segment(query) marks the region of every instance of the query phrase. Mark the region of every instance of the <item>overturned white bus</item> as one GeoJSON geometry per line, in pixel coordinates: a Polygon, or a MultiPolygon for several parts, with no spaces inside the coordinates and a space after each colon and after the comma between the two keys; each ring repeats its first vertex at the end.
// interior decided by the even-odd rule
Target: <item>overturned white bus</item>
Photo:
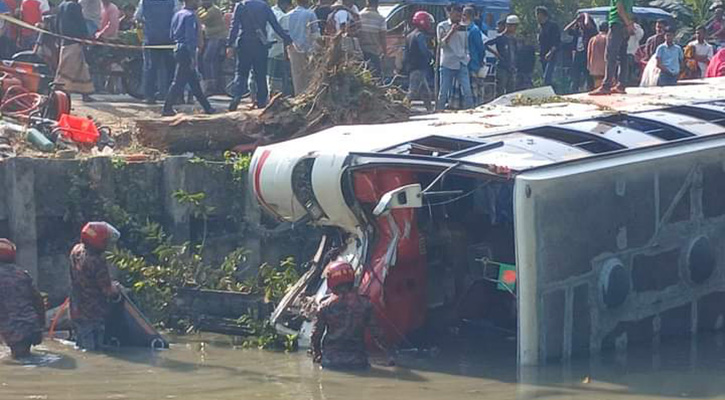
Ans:
{"type": "Polygon", "coordinates": [[[725,324],[725,110],[725,79],[684,86],[635,90],[631,95],[596,99],[597,105],[577,98],[531,106],[488,106],[469,112],[428,116],[406,123],[334,127],[314,135],[257,149],[251,162],[250,177],[258,203],[278,220],[329,227],[311,268],[289,292],[272,317],[279,329],[300,331],[302,339],[309,335],[311,306],[327,293],[322,269],[332,259],[345,259],[357,267],[360,292],[370,296],[391,341],[400,340],[432,319],[478,318],[517,331],[519,363],[534,364],[672,335],[692,335],[700,331],[722,329],[725,324]]]}

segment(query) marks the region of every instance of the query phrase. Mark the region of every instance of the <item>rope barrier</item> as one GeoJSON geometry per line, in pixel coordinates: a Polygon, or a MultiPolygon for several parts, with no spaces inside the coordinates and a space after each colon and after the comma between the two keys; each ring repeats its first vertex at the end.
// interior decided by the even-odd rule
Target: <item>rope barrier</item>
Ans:
{"type": "Polygon", "coordinates": [[[172,44],[168,45],[140,45],[142,46],[111,43],[97,40],[71,37],[48,31],[30,24],[6,14],[0,14],[0,19],[17,26],[47,35],[62,39],[76,42],[87,45],[126,49],[147,50],[172,50],[176,47],[172,44]]]}

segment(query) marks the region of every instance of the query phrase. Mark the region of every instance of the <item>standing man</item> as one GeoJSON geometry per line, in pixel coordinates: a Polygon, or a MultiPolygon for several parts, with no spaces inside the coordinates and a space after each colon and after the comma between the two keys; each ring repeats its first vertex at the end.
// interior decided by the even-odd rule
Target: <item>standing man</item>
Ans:
{"type": "Polygon", "coordinates": [[[628,68],[627,48],[629,36],[634,33],[634,26],[632,17],[634,0],[610,0],[610,10],[608,19],[609,27],[605,57],[606,61],[605,77],[601,86],[588,94],[593,95],[607,95],[613,93],[626,94],[625,84],[628,68]]]}
{"type": "MultiPolygon", "coordinates": [[[[171,27],[171,21],[177,9],[176,0],[141,0],[135,14],[136,20],[143,23],[144,35],[143,44],[147,46],[166,45],[173,45],[170,37],[171,27]]],[[[146,104],[156,104],[157,95],[165,98],[171,83],[172,73],[174,66],[173,50],[145,49],[143,53],[144,68],[143,73],[144,91],[146,104]]]]}
{"type": "Polygon", "coordinates": [[[30,275],[15,264],[16,252],[15,245],[7,239],[1,238],[0,243],[0,338],[11,350],[11,356],[14,360],[30,356],[31,346],[40,344],[45,323],[45,309],[44,302],[30,275]]]}
{"type": "Polygon", "coordinates": [[[494,38],[487,41],[484,45],[497,57],[496,76],[496,82],[497,96],[514,92],[517,88],[516,82],[517,68],[518,42],[516,38],[516,32],[520,21],[517,15],[509,15],[505,20],[505,28],[502,34],[494,38]]]}
{"type": "Polygon", "coordinates": [[[319,23],[320,33],[325,34],[326,25],[328,20],[329,15],[333,12],[332,6],[333,2],[332,0],[319,0],[318,5],[314,9],[317,19],[319,23]]]}
{"type": "Polygon", "coordinates": [[[236,111],[242,98],[248,91],[248,79],[250,70],[254,71],[257,88],[256,101],[258,109],[266,107],[268,98],[267,73],[267,61],[269,46],[267,35],[267,25],[269,24],[282,39],[285,45],[289,45],[293,41],[280,25],[268,4],[262,0],[244,0],[235,6],[231,28],[227,43],[228,48],[236,47],[236,67],[233,98],[229,106],[229,111],[236,111]]]}
{"type": "Polygon", "coordinates": [[[657,61],[657,67],[660,71],[660,75],[657,84],[659,86],[673,86],[677,84],[677,81],[683,66],[684,60],[684,54],[682,48],[678,45],[674,43],[674,32],[671,28],[667,28],[665,35],[665,42],[658,47],[655,53],[657,61]]]}
{"type": "MultiPolygon", "coordinates": [[[[269,90],[274,93],[281,93],[286,96],[290,96],[294,95],[294,91],[292,81],[292,76],[291,63],[288,54],[285,50],[285,45],[283,39],[276,34],[273,30],[268,30],[269,37],[269,41],[273,43],[270,48],[268,55],[268,69],[267,67],[269,90]]],[[[289,12],[292,7],[291,0],[277,0],[277,4],[271,7],[272,11],[280,25],[285,30],[289,30],[289,12]]],[[[256,86],[252,78],[251,84],[256,86]]]]}
{"type": "Polygon", "coordinates": [[[315,316],[311,336],[311,348],[314,363],[320,363],[325,368],[344,370],[354,370],[365,369],[369,367],[368,357],[365,340],[365,335],[368,331],[372,339],[381,349],[385,350],[382,339],[382,334],[376,322],[372,303],[366,298],[358,294],[354,286],[355,273],[351,265],[341,261],[334,261],[326,269],[327,285],[333,293],[330,297],[322,301],[315,316]]]}
{"type": "Polygon", "coordinates": [[[101,25],[102,13],[102,4],[101,0],[79,0],[79,4],[81,5],[87,29],[88,35],[90,37],[94,37],[101,25]]]}
{"type": "Polygon", "coordinates": [[[120,233],[111,225],[105,222],[89,222],[81,230],[81,242],[75,245],[70,254],[70,275],[71,281],[70,314],[76,339],[76,346],[80,349],[95,351],[101,350],[105,329],[105,320],[110,310],[110,302],[120,300],[121,295],[119,282],[112,282],[104,253],[112,247],[120,237],[120,233]]]}
{"type": "MultiPolygon", "coordinates": [[[[94,100],[89,95],[94,92],[94,87],[82,44],[71,39],[63,39],[59,59],[55,80],[56,84],[62,85],[63,90],[73,93],[80,93],[84,101],[89,102],[94,100]]],[[[62,35],[73,38],[88,38],[87,24],[83,16],[81,7],[77,0],[64,0],[58,8],[57,21],[58,32],[62,35]]]]}
{"type": "Polygon", "coordinates": [[[119,31],[127,31],[136,28],[136,22],[134,16],[136,12],[136,7],[132,4],[128,4],[123,7],[123,14],[119,22],[119,31]]]}
{"type": "Polygon", "coordinates": [[[432,111],[433,92],[430,87],[429,80],[433,73],[432,66],[434,56],[428,46],[429,38],[433,36],[434,17],[430,14],[424,11],[418,11],[413,16],[411,24],[415,29],[407,35],[404,60],[405,64],[405,69],[408,73],[409,77],[409,86],[408,101],[418,99],[423,101],[427,111],[432,111]]]}
{"type": "Polygon", "coordinates": [[[696,78],[705,78],[705,76],[708,65],[714,54],[713,46],[706,41],[706,32],[705,27],[701,26],[696,28],[696,39],[689,43],[688,46],[694,49],[693,59],[696,63],[699,75],[696,78]]]}
{"type": "Polygon", "coordinates": [[[645,44],[645,51],[646,58],[642,60],[645,64],[655,53],[657,49],[661,44],[665,43],[665,34],[668,27],[667,21],[661,19],[656,21],[655,26],[655,34],[648,38],[645,44]]]}
{"type": "Polygon", "coordinates": [[[538,6],[535,11],[536,17],[540,27],[539,40],[539,54],[540,60],[544,74],[544,84],[548,86],[553,86],[553,81],[556,64],[556,59],[557,51],[560,45],[561,33],[558,25],[551,21],[548,9],[543,6],[538,6]]]}
{"type": "Polygon", "coordinates": [[[360,19],[361,27],[358,36],[364,59],[368,64],[374,76],[378,77],[382,77],[382,61],[387,51],[387,25],[385,19],[378,11],[379,0],[367,0],[367,7],[362,10],[360,14],[360,19]]]}
{"type": "Polygon", "coordinates": [[[463,9],[461,5],[455,4],[447,6],[449,19],[438,24],[437,29],[437,37],[440,49],[439,90],[436,106],[436,110],[443,110],[449,101],[453,86],[454,79],[458,79],[463,95],[463,108],[468,109],[472,107],[473,103],[468,66],[469,60],[467,27],[461,24],[462,13],[463,9]]]}
{"type": "Polygon", "coordinates": [[[111,2],[111,0],[102,0],[103,5],[101,22],[101,26],[96,34],[96,38],[101,39],[114,39],[118,36],[120,21],[120,11],[116,5],[111,2]]]}
{"type": "Polygon", "coordinates": [[[573,62],[571,71],[572,75],[571,80],[571,92],[575,94],[579,92],[583,83],[587,82],[587,90],[593,89],[589,81],[589,74],[587,68],[587,49],[590,39],[597,35],[598,30],[592,18],[587,13],[580,13],[577,18],[564,28],[564,31],[574,38],[573,62]]]}
{"type": "Polygon", "coordinates": [[[298,95],[305,91],[311,79],[312,73],[309,62],[309,58],[315,46],[317,40],[320,36],[319,27],[317,23],[317,18],[314,12],[309,10],[310,0],[297,0],[297,7],[287,14],[288,21],[289,34],[293,41],[292,45],[288,46],[288,53],[290,61],[295,94],[298,95]]]}
{"type": "Polygon", "coordinates": [[[487,70],[484,67],[484,60],[486,53],[484,42],[488,40],[479,27],[475,22],[476,8],[467,6],[463,12],[463,20],[468,28],[468,45],[470,58],[468,66],[474,105],[479,105],[483,103],[485,99],[485,94],[483,82],[487,74],[487,70]]]}
{"type": "Polygon", "coordinates": [[[638,66],[636,55],[645,33],[641,25],[635,20],[633,20],[633,34],[629,38],[627,47],[628,69],[628,73],[625,79],[628,79],[627,83],[635,82],[639,82],[639,72],[640,70],[638,66]]]}
{"type": "Polygon", "coordinates": [[[187,85],[191,88],[191,92],[203,108],[206,114],[213,114],[215,111],[204,94],[201,88],[195,62],[197,57],[199,25],[195,12],[199,6],[197,0],[184,0],[185,7],[174,15],[171,25],[171,37],[177,46],[174,52],[176,67],[172,85],[168,92],[162,112],[162,116],[172,116],[176,114],[173,108],[174,101],[182,96],[187,85]]]}
{"type": "MultiPolygon", "coordinates": [[[[30,25],[35,26],[42,21],[42,16],[41,3],[37,0],[22,0],[20,8],[20,16],[22,21],[30,25]]],[[[20,49],[31,49],[37,39],[38,33],[29,29],[20,29],[20,49]]]]}
{"type": "Polygon", "coordinates": [[[205,42],[200,69],[205,82],[205,90],[207,95],[220,94],[224,91],[223,85],[221,77],[222,67],[221,62],[224,56],[224,45],[227,34],[227,30],[222,11],[214,4],[214,0],[203,0],[201,6],[198,11],[198,17],[202,24],[205,37],[205,42]]]}
{"type": "Polygon", "coordinates": [[[595,37],[591,38],[588,44],[588,63],[587,61],[588,70],[595,87],[600,87],[603,81],[606,69],[606,62],[605,55],[607,44],[607,37],[609,28],[607,22],[602,22],[599,27],[599,32],[595,37]]]}

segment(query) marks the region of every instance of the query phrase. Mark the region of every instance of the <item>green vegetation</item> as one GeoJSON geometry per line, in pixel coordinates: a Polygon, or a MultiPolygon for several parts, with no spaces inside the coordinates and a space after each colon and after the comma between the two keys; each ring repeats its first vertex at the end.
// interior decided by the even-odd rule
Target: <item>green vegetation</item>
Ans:
{"type": "MultiPolygon", "coordinates": [[[[71,228],[67,240],[71,243],[77,240],[76,233],[84,223],[91,220],[105,220],[116,226],[122,233],[118,248],[108,253],[108,260],[120,270],[119,279],[124,286],[131,289],[131,296],[152,322],[161,327],[181,332],[189,332],[195,330],[190,322],[174,318],[174,296],[178,288],[212,289],[263,295],[267,302],[277,302],[300,276],[296,264],[290,256],[277,264],[263,264],[257,268],[255,275],[241,280],[237,272],[248,267],[250,252],[241,246],[228,253],[220,262],[205,254],[210,216],[217,210],[208,201],[206,193],[179,190],[173,193],[174,200],[188,208],[189,216],[202,223],[196,233],[197,240],[180,243],[172,238],[158,222],[163,214],[163,205],[158,192],[154,193],[152,176],[143,176],[149,169],[137,164],[130,164],[119,158],[112,158],[108,164],[82,161],[67,171],[71,186],[68,193],[64,222],[71,228]]],[[[250,157],[228,153],[218,160],[193,159],[188,162],[226,175],[229,191],[241,191],[245,184],[245,176],[249,167],[250,157]]],[[[247,346],[290,351],[296,349],[296,338],[277,334],[268,323],[245,316],[243,321],[252,335],[244,340],[247,346]]],[[[243,233],[246,222],[241,220],[242,196],[229,196],[232,202],[230,220],[240,226],[243,233]]]]}
{"type": "Polygon", "coordinates": [[[239,319],[238,323],[249,328],[251,334],[242,342],[242,346],[246,348],[255,348],[271,350],[283,350],[286,352],[298,351],[298,335],[283,335],[278,333],[268,320],[259,321],[254,319],[246,314],[239,319]]]}

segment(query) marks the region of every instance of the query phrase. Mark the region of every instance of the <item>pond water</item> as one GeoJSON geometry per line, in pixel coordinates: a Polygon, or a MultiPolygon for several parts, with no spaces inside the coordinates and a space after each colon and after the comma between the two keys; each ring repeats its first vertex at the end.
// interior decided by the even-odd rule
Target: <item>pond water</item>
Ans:
{"type": "Polygon", "coordinates": [[[104,354],[83,353],[66,344],[49,340],[36,349],[32,361],[21,363],[9,360],[9,349],[0,346],[0,400],[31,399],[95,400],[108,399],[333,399],[415,400],[434,399],[650,399],[673,398],[725,398],[725,339],[722,335],[660,344],[655,350],[650,346],[641,346],[625,355],[545,367],[517,370],[515,363],[515,342],[512,337],[470,332],[451,336],[433,350],[400,352],[394,367],[374,365],[368,372],[346,373],[318,369],[304,352],[288,354],[233,347],[229,337],[204,334],[175,338],[170,350],[120,349],[104,354]]]}

